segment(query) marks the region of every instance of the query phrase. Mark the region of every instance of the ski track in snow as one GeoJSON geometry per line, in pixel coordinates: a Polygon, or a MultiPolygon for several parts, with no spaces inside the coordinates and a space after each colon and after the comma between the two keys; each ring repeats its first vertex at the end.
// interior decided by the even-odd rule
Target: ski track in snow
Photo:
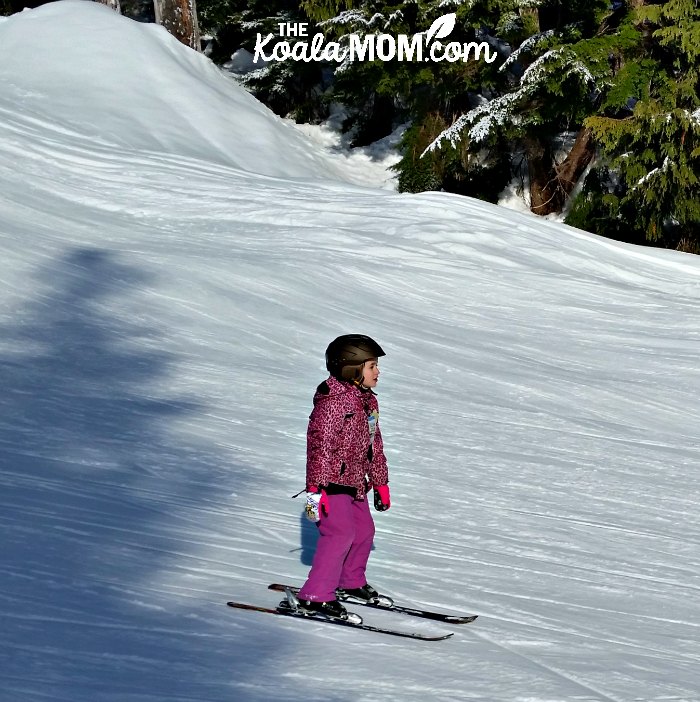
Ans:
{"type": "Polygon", "coordinates": [[[465,198],[435,193],[407,196],[357,185],[357,167],[343,183],[343,160],[316,151],[234,86],[155,28],[136,28],[96,4],[61,2],[0,21],[0,182],[1,470],[0,702],[196,702],[482,700],[486,702],[698,702],[700,698],[700,524],[698,520],[700,258],[628,246],[465,198]],[[403,640],[225,609],[228,598],[269,606],[277,600],[266,584],[304,580],[316,537],[291,495],[302,489],[306,423],[314,387],[323,377],[322,351],[331,337],[352,330],[372,334],[388,349],[379,386],[383,431],[391,470],[392,510],[376,517],[377,537],[368,578],[398,601],[480,615],[473,624],[452,627],[382,612],[362,612],[367,623],[456,634],[440,644],[403,640]],[[187,108],[168,91],[185,70],[212,105],[179,124],[168,117],[187,108]],[[109,92],[96,91],[82,51],[115,70],[109,92]],[[38,45],[63,60],[12,73],[38,45]],[[144,92],[137,59],[162,79],[144,92]],[[116,104],[132,118],[133,134],[110,112],[116,104]],[[100,48],[112,44],[119,66],[100,48]]]}

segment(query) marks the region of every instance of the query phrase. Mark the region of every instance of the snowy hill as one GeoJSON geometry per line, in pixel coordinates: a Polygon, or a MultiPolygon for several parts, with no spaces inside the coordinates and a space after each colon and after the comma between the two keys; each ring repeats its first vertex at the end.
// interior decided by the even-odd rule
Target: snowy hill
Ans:
{"type": "Polygon", "coordinates": [[[20,128],[41,130],[46,138],[81,144],[87,140],[94,149],[116,147],[128,152],[149,152],[193,158],[267,175],[297,177],[338,177],[329,159],[322,154],[311,152],[294,128],[283,122],[243,90],[235,87],[210,61],[195,52],[183,52],[180,43],[160,26],[138,23],[117,15],[96,3],[88,6],[81,0],[70,0],[43,6],[37,11],[21,13],[0,24],[0,80],[3,120],[20,128]]]}
{"type": "Polygon", "coordinates": [[[129,22],[95,3],[59,2],[0,21],[0,374],[0,496],[2,531],[0,610],[0,702],[307,701],[468,700],[528,702],[700,700],[700,520],[698,516],[700,388],[700,259],[686,255],[631,247],[465,198],[434,193],[410,196],[348,184],[341,158],[326,154],[161,30],[129,22]],[[481,615],[475,623],[458,629],[381,613],[364,614],[369,623],[456,634],[452,640],[429,645],[226,609],[227,598],[273,605],[267,583],[305,579],[314,539],[291,495],[303,487],[306,423],[314,387],[324,377],[323,350],[332,337],[351,330],[373,335],[387,351],[378,388],[394,506],[376,517],[377,537],[369,581],[399,600],[481,615]]]}

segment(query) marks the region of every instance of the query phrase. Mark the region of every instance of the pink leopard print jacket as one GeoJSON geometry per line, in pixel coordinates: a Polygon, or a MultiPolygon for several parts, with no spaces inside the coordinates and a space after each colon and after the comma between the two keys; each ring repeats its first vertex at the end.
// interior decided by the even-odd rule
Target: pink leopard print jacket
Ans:
{"type": "Polygon", "coordinates": [[[384,485],[388,483],[388,469],[383,450],[383,443],[378,421],[378,402],[376,396],[371,390],[363,391],[352,383],[341,382],[333,376],[320,385],[314,397],[314,407],[310,417],[307,435],[307,486],[325,487],[330,483],[357,488],[357,500],[364,500],[367,487],[365,475],[372,485],[384,485]],[[374,439],[371,445],[369,416],[373,413],[376,421],[374,439]]]}

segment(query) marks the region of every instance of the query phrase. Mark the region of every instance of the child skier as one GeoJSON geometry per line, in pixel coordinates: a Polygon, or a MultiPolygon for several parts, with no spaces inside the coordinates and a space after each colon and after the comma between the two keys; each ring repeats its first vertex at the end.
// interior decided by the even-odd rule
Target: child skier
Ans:
{"type": "Polygon", "coordinates": [[[368,490],[373,487],[375,492],[375,508],[381,511],[389,509],[391,503],[388,482],[388,472],[378,420],[379,414],[378,402],[374,390],[379,378],[378,358],[385,355],[381,347],[368,336],[353,334],[339,337],[330,343],[326,352],[326,366],[331,376],[317,387],[307,433],[307,516],[317,522],[320,537],[308,579],[298,593],[299,609],[312,615],[319,614],[333,618],[348,619],[348,613],[337,597],[352,597],[367,601],[377,601],[380,596],[367,582],[365,572],[375,533],[374,524],[366,497],[368,490]]]}

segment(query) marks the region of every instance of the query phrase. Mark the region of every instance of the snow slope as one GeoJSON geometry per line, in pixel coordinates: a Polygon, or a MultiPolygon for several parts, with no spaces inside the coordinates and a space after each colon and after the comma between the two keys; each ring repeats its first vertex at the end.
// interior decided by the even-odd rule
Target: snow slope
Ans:
{"type": "MultiPolygon", "coordinates": [[[[527,702],[700,700],[699,341],[700,259],[627,246],[465,198],[434,193],[410,196],[343,183],[342,160],[323,153],[158,28],[138,26],[92,3],[60,2],[0,22],[0,399],[0,701],[10,702],[300,701],[470,700],[527,702]],[[371,334],[386,348],[379,389],[394,505],[378,517],[369,581],[400,600],[480,614],[479,620],[436,645],[227,610],[227,598],[272,605],[277,598],[264,587],[273,580],[303,581],[313,549],[313,531],[290,496],[303,487],[304,433],[314,386],[324,377],[323,350],[332,337],[351,330],[371,334]],[[184,102],[183,84],[199,96],[184,102]]],[[[369,622],[441,632],[451,628],[370,611],[369,622]]]]}
{"type": "Polygon", "coordinates": [[[158,25],[136,23],[94,3],[88,5],[82,0],[66,0],[41,7],[39,11],[21,13],[0,24],[0,85],[3,95],[3,120],[26,131],[36,130],[35,135],[71,143],[89,141],[92,148],[117,148],[122,151],[151,152],[199,159],[261,174],[294,177],[339,177],[338,171],[324,154],[312,152],[293,127],[282,121],[244,91],[231,89],[231,80],[203,56],[193,51],[184,53],[179,42],[158,25]]]}

